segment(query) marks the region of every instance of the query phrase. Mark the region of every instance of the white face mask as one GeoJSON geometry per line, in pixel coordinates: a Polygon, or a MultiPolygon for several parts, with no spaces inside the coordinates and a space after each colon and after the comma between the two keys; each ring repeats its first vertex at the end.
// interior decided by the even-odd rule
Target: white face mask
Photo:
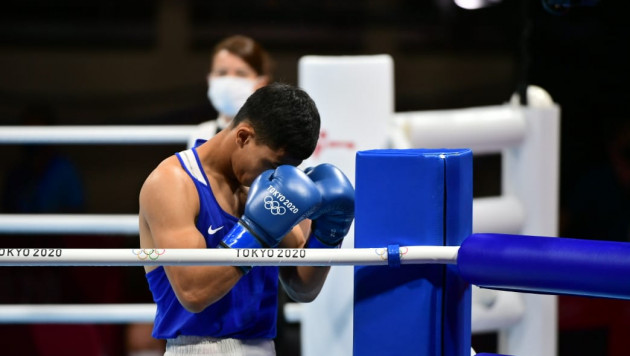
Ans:
{"type": "Polygon", "coordinates": [[[208,80],[208,97],[211,103],[220,114],[233,118],[249,96],[254,92],[254,87],[257,81],[252,79],[230,76],[223,76],[221,77],[213,77],[208,80]]]}

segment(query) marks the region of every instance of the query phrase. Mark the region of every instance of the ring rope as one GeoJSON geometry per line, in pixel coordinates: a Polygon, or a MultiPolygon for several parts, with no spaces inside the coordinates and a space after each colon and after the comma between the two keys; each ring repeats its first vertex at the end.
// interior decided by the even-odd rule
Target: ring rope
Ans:
{"type": "Polygon", "coordinates": [[[17,304],[12,304],[0,305],[0,324],[61,323],[70,323],[109,324],[120,323],[124,324],[131,323],[144,322],[148,323],[154,321],[157,306],[153,303],[134,303],[132,304],[39,304],[35,305],[17,304]]]}
{"type": "Polygon", "coordinates": [[[51,144],[177,144],[186,143],[196,128],[196,125],[127,125],[123,126],[105,125],[86,125],[62,126],[21,126],[17,127],[9,126],[0,127],[0,144],[19,144],[28,143],[51,144]]]}
{"type": "MultiPolygon", "coordinates": [[[[139,232],[138,227],[138,214],[0,214],[0,234],[44,234],[48,235],[71,234],[101,234],[114,235],[137,236],[139,232]]],[[[486,231],[492,231],[500,233],[517,233],[523,229],[524,215],[522,204],[516,197],[508,195],[507,196],[476,198],[473,201],[473,232],[486,231]]]]}
{"type": "Polygon", "coordinates": [[[338,249],[178,249],[73,249],[51,248],[0,248],[0,266],[135,266],[158,265],[219,265],[242,266],[322,266],[345,265],[389,265],[394,257],[401,264],[456,264],[459,246],[401,246],[397,251],[399,256],[392,256],[392,251],[388,247],[376,248],[338,249]]]}
{"type": "Polygon", "coordinates": [[[48,235],[69,234],[105,234],[133,236],[138,235],[138,214],[0,214],[0,234],[44,234],[48,235]]]}

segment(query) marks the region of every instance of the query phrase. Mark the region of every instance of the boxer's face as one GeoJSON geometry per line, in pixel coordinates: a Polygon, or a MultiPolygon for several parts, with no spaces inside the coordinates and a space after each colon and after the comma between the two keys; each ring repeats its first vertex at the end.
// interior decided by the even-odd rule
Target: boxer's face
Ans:
{"type": "Polygon", "coordinates": [[[243,123],[234,128],[238,147],[233,156],[233,160],[232,164],[235,176],[242,185],[246,186],[250,186],[254,179],[263,172],[270,169],[274,169],[281,165],[288,165],[297,166],[303,162],[300,160],[294,159],[288,156],[284,148],[277,149],[273,149],[267,145],[257,142],[254,130],[250,125],[243,123]]]}

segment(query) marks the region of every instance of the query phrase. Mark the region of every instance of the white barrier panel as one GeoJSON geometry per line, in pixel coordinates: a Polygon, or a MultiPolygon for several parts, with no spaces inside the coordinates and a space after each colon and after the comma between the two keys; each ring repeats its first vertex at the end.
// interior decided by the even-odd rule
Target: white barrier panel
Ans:
{"type": "Polygon", "coordinates": [[[0,144],[20,144],[27,143],[50,144],[167,144],[185,144],[197,127],[196,125],[148,126],[113,126],[0,126],[0,144]]]}
{"type": "Polygon", "coordinates": [[[461,147],[470,148],[476,154],[498,152],[505,148],[518,145],[523,141],[526,127],[524,115],[520,108],[509,105],[481,107],[451,110],[409,112],[400,112],[395,114],[394,125],[398,126],[402,131],[407,133],[411,146],[415,148],[456,148],[461,147]]]}
{"type": "Polygon", "coordinates": [[[78,324],[82,323],[89,324],[143,323],[153,323],[156,311],[156,304],[80,304],[76,305],[50,304],[27,305],[21,304],[15,305],[0,305],[0,324],[14,324],[49,323],[60,324],[67,323],[78,324]]]}
{"type": "Polygon", "coordinates": [[[0,214],[0,234],[108,234],[131,235],[138,235],[138,215],[132,214],[110,214],[102,215],[80,214],[0,214]]]}
{"type": "MultiPolygon", "coordinates": [[[[394,110],[393,61],[389,55],[374,55],[370,56],[305,56],[300,59],[298,72],[299,86],[306,90],[316,103],[321,116],[321,133],[317,148],[312,158],[305,162],[305,166],[327,162],[336,165],[354,182],[355,174],[355,157],[357,151],[386,147],[388,139],[387,134],[389,122],[394,110]]],[[[343,356],[352,355],[353,309],[353,284],[354,276],[352,267],[332,267],[325,284],[315,301],[304,305],[301,328],[302,356],[343,356]]],[[[353,226],[344,241],[342,248],[353,248],[353,226]]]]}

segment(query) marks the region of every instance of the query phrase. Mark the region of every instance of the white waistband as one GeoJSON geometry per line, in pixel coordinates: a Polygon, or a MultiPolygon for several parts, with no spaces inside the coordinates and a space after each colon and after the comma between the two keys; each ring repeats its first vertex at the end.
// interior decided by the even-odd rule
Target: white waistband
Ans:
{"type": "Polygon", "coordinates": [[[275,356],[275,348],[273,340],[267,339],[248,339],[242,340],[238,339],[205,337],[181,335],[174,339],[168,339],[164,356],[200,356],[204,355],[231,356],[275,356]]]}

